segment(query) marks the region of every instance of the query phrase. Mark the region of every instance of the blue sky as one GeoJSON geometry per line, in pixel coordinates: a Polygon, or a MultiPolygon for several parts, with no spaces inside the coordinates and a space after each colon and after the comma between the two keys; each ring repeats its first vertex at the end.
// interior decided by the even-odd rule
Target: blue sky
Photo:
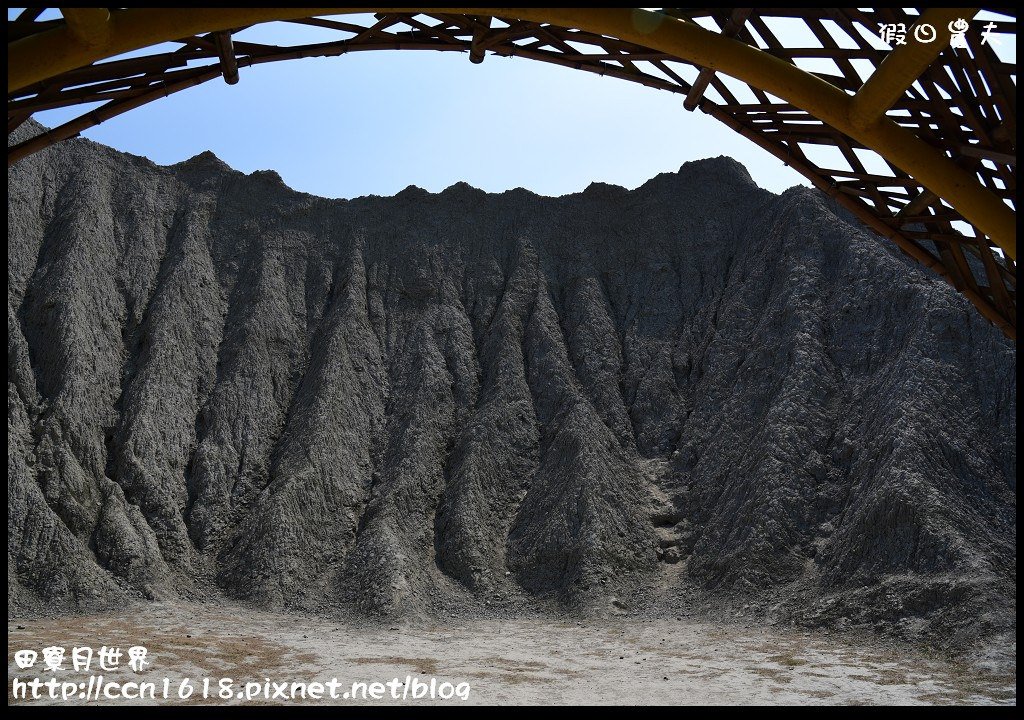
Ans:
{"type": "MultiPolygon", "coordinates": [[[[474,65],[461,53],[382,51],[272,63],[240,70],[240,83],[228,87],[220,78],[139,108],[84,132],[85,137],[169,165],[209,150],[243,173],[273,168],[296,190],[328,197],[394,194],[411,184],[436,192],[461,180],[492,193],[521,186],[548,196],[580,191],[595,180],[634,188],[660,172],[673,172],[687,161],[726,154],[745,164],[758,184],[775,192],[807,181],[775,158],[703,113],[685,111],[682,96],[529,60],[488,55],[482,64],[474,65]]],[[[319,29],[274,23],[249,30],[243,39],[281,43],[321,41],[337,35],[321,36],[319,29]]],[[[83,107],[37,114],[39,121],[52,127],[83,112],[83,107]]]]}

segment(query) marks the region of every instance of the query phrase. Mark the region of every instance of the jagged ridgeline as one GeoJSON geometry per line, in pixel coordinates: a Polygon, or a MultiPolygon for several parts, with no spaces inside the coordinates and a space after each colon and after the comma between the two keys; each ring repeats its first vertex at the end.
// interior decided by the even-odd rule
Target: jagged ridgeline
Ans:
{"type": "Polygon", "coordinates": [[[241,175],[207,153],[169,168],[79,139],[33,155],[8,171],[9,602],[15,607],[110,605],[132,597],[235,597],[275,606],[395,613],[490,607],[570,609],[733,607],[811,622],[897,625],[911,632],[992,633],[1015,624],[1015,348],[950,287],[885,246],[809,188],[778,195],[757,188],[741,165],[728,158],[692,162],[633,191],[598,183],[577,194],[551,199],[520,190],[490,195],[460,183],[436,195],[411,187],[393,197],[328,200],[291,191],[272,171],[241,175]]]}

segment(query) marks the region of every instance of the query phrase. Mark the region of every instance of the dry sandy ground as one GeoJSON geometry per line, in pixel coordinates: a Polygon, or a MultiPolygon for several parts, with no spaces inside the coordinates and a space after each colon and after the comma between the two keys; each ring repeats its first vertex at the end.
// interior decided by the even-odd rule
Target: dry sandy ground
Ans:
{"type": "Polygon", "coordinates": [[[394,700],[388,687],[382,700],[339,698],[332,703],[578,704],[1015,704],[1015,677],[980,674],[916,652],[773,628],[716,625],[692,621],[613,619],[584,623],[544,620],[472,621],[445,626],[436,622],[368,626],[239,608],[157,603],[119,614],[8,621],[8,703],[109,705],[112,701],[12,698],[14,679],[53,678],[42,661],[42,648],[55,645],[67,648],[67,667],[73,646],[146,646],[150,665],[139,675],[124,667],[114,672],[99,672],[94,658],[91,672],[57,671],[58,680],[86,683],[90,673],[115,682],[142,681],[155,683],[157,699],[142,702],[269,704],[262,691],[250,700],[236,696],[249,683],[339,680],[338,693],[350,690],[352,681],[385,682],[397,677],[396,692],[401,696],[406,679],[469,684],[468,699],[394,700]],[[18,669],[13,653],[34,648],[40,657],[32,669],[18,669]],[[232,678],[229,702],[217,697],[220,678],[232,678]],[[186,677],[194,690],[184,702],[175,695],[186,677]],[[209,699],[202,699],[202,681],[209,676],[209,699]],[[161,700],[166,677],[171,699],[161,700]]]}

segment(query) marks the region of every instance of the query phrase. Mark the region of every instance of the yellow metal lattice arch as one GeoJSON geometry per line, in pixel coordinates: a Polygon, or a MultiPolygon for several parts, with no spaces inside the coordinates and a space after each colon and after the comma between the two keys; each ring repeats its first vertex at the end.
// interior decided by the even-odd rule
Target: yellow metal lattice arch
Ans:
{"type": "MultiPolygon", "coordinates": [[[[940,33],[935,43],[898,45],[859,87],[843,87],[798,67],[792,59],[740,39],[736,26],[717,33],[701,27],[683,12],[628,9],[508,8],[389,9],[327,8],[138,9],[108,10],[64,9],[65,22],[40,27],[37,32],[9,32],[9,130],[35,97],[65,93],[68,85],[59,81],[101,60],[159,43],[206,35],[221,61],[215,73],[237,79],[236,53],[230,50],[230,30],[264,22],[372,12],[406,19],[412,25],[458,41],[450,29],[463,27],[451,17],[467,18],[465,27],[472,30],[463,43],[474,61],[482,60],[484,48],[496,51],[497,42],[486,43],[488,23],[478,23],[483,18],[498,18],[550,33],[556,29],[627,43],[626,59],[598,60],[598,67],[627,68],[630,47],[643,49],[702,68],[703,80],[680,86],[698,99],[709,74],[724,73],[805,113],[828,128],[837,142],[872,149],[921,188],[918,195],[894,204],[878,192],[885,177],[863,191],[869,202],[839,191],[830,193],[905,251],[948,279],[1009,336],[1015,337],[1016,212],[1007,204],[1016,198],[1001,195],[979,180],[979,173],[956,162],[957,153],[986,151],[985,159],[1002,161],[1015,179],[1015,97],[1011,117],[1003,118],[1003,142],[998,148],[988,148],[999,129],[988,117],[989,128],[977,128],[981,140],[951,148],[905,126],[886,112],[916,94],[911,87],[943,52],[943,63],[957,62],[957,54],[948,50],[950,21],[976,15],[973,8],[932,9],[908,18],[908,25],[928,23],[940,33]],[[975,246],[958,240],[935,224],[925,235],[938,250],[931,252],[894,218],[906,221],[930,202],[938,218],[942,200],[976,229],[975,246]],[[980,284],[966,261],[961,246],[967,246],[984,263],[989,285],[980,284]],[[446,24],[429,27],[415,20],[422,11],[446,24]],[[997,245],[1004,257],[999,259],[990,252],[997,245]]],[[[743,115],[709,103],[703,109],[778,155],[780,143],[741,119],[743,115]]],[[[825,190],[836,190],[837,176],[797,157],[791,164],[825,190]]],[[[750,9],[733,9],[727,17],[741,25],[752,17],[750,9]]],[[[146,95],[125,96],[119,111],[146,100],[146,95]]],[[[990,115],[1007,115],[1005,102],[990,115]]],[[[505,48],[509,54],[526,54],[516,48],[505,48]]],[[[25,151],[47,144],[44,138],[25,151]]],[[[633,50],[633,58],[649,57],[633,50]]],[[[837,46],[834,57],[845,59],[837,46]]]]}

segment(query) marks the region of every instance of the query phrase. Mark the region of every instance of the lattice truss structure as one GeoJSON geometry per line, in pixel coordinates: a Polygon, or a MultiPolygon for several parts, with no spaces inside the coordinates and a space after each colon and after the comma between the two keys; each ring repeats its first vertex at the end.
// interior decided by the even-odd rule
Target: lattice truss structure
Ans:
{"type": "MultiPolygon", "coordinates": [[[[848,127],[761,89],[765,83],[747,82],[670,53],[604,32],[592,32],[557,21],[547,22],[465,12],[460,14],[380,12],[374,15],[318,15],[288,20],[337,32],[336,40],[289,47],[248,42],[236,37],[247,25],[175,38],[176,49],[125,59],[107,59],[79,66],[12,90],[9,69],[8,133],[38,111],[86,103],[104,104],[43,135],[9,148],[8,163],[136,107],[221,76],[231,85],[239,81],[239,69],[263,63],[372,50],[427,50],[465,52],[471,62],[481,63],[488,54],[526,58],[595,73],[678,94],[685,109],[705,112],[786,162],[881,235],[946,279],[1010,337],[1016,337],[1015,232],[983,232],[985,211],[965,212],[966,203],[940,196],[887,157],[854,138],[848,127]]],[[[992,10],[997,19],[975,20],[973,8],[931,17],[914,9],[808,9],[664,9],[655,14],[695,25],[807,72],[857,100],[889,56],[889,75],[912,74],[876,93],[880,105],[867,109],[897,123],[961,170],[1016,217],[1016,66],[997,57],[991,35],[1016,33],[1015,9],[992,10]],[[916,26],[928,18],[939,20],[938,37],[929,48],[913,48],[916,26]],[[907,45],[882,43],[879,32],[882,25],[906,28],[907,45]],[[940,26],[958,14],[969,21],[967,32],[951,44],[950,31],[940,26]],[[792,34],[779,29],[799,23],[804,46],[793,47],[792,34]],[[897,66],[896,54],[931,53],[897,66]]],[[[65,26],[87,41],[98,20],[86,10],[65,9],[66,20],[38,20],[44,9],[32,7],[8,23],[9,62],[19,42],[65,26]]],[[[643,13],[639,22],[650,22],[651,13],[643,13]]]]}

